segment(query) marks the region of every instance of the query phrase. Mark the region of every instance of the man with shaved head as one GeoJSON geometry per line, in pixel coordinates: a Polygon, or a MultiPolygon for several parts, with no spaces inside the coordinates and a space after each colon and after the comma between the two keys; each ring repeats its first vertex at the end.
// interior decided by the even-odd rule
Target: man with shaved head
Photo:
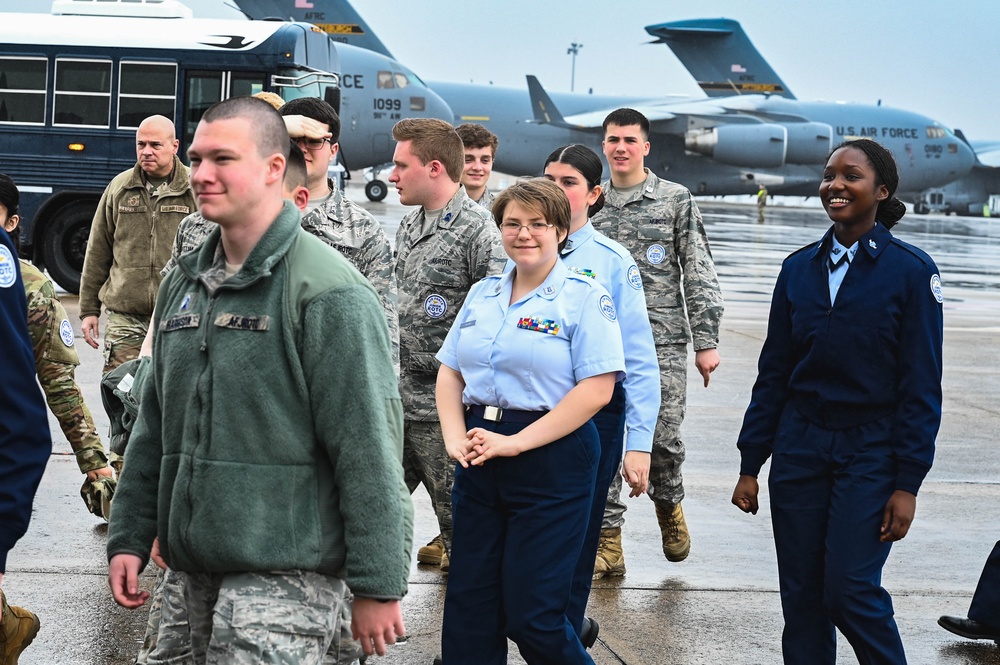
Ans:
{"type": "Polygon", "coordinates": [[[171,119],[156,114],[143,120],[136,133],[137,164],[133,168],[118,175],[108,185],[97,208],[90,233],[80,286],[80,313],[84,338],[94,348],[98,348],[99,322],[102,306],[107,311],[107,329],[104,336],[104,373],[137,356],[146,332],[161,279],[160,271],[169,259],[174,238],[180,221],[197,208],[189,181],[189,171],[176,156],[179,145],[171,119]]]}

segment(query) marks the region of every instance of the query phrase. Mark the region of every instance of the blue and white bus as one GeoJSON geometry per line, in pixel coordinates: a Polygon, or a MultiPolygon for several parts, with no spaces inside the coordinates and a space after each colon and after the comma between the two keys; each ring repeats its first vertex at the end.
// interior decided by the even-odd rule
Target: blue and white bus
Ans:
{"type": "Polygon", "coordinates": [[[273,90],[287,100],[303,96],[322,97],[339,108],[339,64],[334,46],[327,34],[309,24],[288,22],[108,16],[115,12],[157,9],[171,1],[158,0],[56,0],[53,10],[106,14],[90,15],[0,13],[0,172],[11,176],[21,191],[22,255],[44,266],[60,287],[77,292],[92,218],[104,188],[115,175],[135,165],[135,132],[142,119],[157,113],[173,119],[181,142],[179,154],[183,159],[201,115],[213,103],[234,96],[273,90]]]}

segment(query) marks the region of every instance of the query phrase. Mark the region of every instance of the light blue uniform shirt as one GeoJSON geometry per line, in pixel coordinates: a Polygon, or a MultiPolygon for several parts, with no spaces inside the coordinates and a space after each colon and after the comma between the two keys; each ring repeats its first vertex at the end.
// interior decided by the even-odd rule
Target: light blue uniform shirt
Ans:
{"type": "Polygon", "coordinates": [[[488,277],[473,286],[436,358],[443,364],[461,373],[464,381],[463,402],[526,411],[547,411],[553,409],[580,380],[611,372],[624,376],[625,364],[617,313],[611,295],[596,281],[573,274],[560,260],[539,288],[510,305],[513,273],[488,277]]]}
{"type": "Polygon", "coordinates": [[[589,222],[570,236],[562,253],[562,260],[571,271],[594,279],[609,292],[617,309],[622,337],[627,376],[624,382],[626,394],[626,451],[650,452],[661,399],[659,367],[639,269],[628,250],[599,232],[589,222]]]}
{"type": "Polygon", "coordinates": [[[831,247],[829,255],[829,281],[830,301],[831,305],[835,302],[837,294],[849,268],[850,264],[853,260],[858,248],[858,242],[855,242],[849,249],[839,242],[833,234],[831,234],[831,247]]]}

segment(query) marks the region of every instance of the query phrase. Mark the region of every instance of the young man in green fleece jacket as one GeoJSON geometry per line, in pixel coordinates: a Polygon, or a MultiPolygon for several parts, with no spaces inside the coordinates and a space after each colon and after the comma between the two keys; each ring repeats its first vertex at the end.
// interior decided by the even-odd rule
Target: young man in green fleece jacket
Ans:
{"type": "Polygon", "coordinates": [[[168,566],[183,575],[194,657],[196,663],[320,663],[336,631],[347,584],[354,595],[352,628],[366,653],[384,655],[386,645],[404,632],[399,601],[406,592],[412,534],[412,508],[402,475],[402,412],[392,364],[389,334],[376,292],[343,257],[301,229],[298,209],[281,199],[281,181],[289,149],[282,118],[264,101],[234,97],[215,105],[204,114],[189,150],[193,187],[203,216],[219,225],[199,250],[183,257],[161,286],[156,315],[152,373],[143,390],[140,412],[128,447],[126,468],[115,499],[108,541],[111,590],[118,604],[135,609],[149,596],[138,588],[137,576],[156,547],[168,566]]]}

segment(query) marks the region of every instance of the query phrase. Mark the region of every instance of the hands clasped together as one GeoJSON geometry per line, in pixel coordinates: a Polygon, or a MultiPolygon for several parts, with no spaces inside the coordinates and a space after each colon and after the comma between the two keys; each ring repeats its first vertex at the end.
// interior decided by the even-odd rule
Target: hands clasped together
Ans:
{"type": "Polygon", "coordinates": [[[449,441],[444,442],[449,456],[459,462],[465,468],[483,465],[487,460],[498,457],[513,457],[523,452],[516,435],[503,435],[478,427],[467,431],[465,440],[449,441]]]}

